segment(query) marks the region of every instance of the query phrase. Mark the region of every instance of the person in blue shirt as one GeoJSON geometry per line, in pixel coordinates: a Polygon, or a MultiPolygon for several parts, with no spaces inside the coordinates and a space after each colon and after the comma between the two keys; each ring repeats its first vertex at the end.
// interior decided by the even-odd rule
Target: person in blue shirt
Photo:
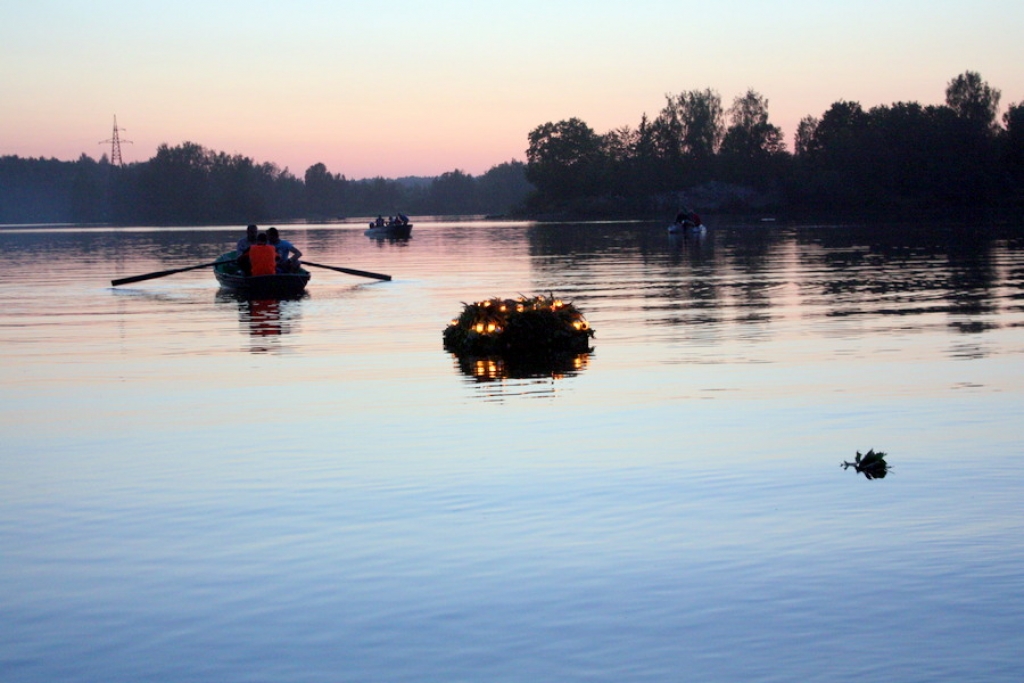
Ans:
{"type": "Polygon", "coordinates": [[[279,233],[276,227],[272,227],[267,230],[268,243],[276,248],[278,255],[278,272],[297,272],[299,269],[302,252],[298,249],[289,241],[280,238],[279,233]]]}
{"type": "Polygon", "coordinates": [[[257,243],[258,227],[251,223],[247,228],[246,236],[238,240],[236,247],[237,256],[241,256],[245,252],[253,245],[257,243]]]}

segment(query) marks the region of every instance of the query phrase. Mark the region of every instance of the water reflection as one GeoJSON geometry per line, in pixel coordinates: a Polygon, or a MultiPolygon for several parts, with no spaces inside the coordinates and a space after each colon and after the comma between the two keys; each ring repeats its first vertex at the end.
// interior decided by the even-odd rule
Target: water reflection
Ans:
{"type": "Polygon", "coordinates": [[[1007,326],[996,319],[1019,308],[1021,278],[1012,266],[1022,245],[1013,228],[978,231],[955,226],[901,224],[833,226],[769,224],[722,225],[698,239],[666,235],[662,224],[544,224],[528,229],[532,267],[545,287],[551,283],[599,312],[609,310],[616,304],[642,302],[647,325],[672,330],[667,337],[687,341],[699,338],[718,343],[733,339],[765,341],[775,338],[795,322],[841,335],[866,326],[878,332],[944,327],[960,336],[948,353],[955,358],[980,358],[989,352],[979,340],[1007,326]],[[847,317],[851,323],[826,322],[847,317]]]}
{"type": "Polygon", "coordinates": [[[591,353],[572,354],[566,353],[537,357],[474,356],[451,354],[455,366],[464,376],[474,390],[474,397],[485,402],[500,402],[508,398],[553,398],[557,396],[564,381],[581,373],[589,365],[591,353]]]}
{"type": "Polygon", "coordinates": [[[486,356],[476,356],[451,354],[455,364],[463,374],[479,382],[489,382],[512,379],[548,378],[557,380],[576,375],[585,370],[589,363],[590,353],[573,354],[569,353],[560,354],[556,353],[536,356],[517,356],[505,357],[496,355],[486,356]]]}
{"type": "Polygon", "coordinates": [[[411,239],[411,237],[387,237],[367,235],[367,239],[375,243],[379,247],[383,247],[387,245],[401,247],[408,247],[411,239]]]}
{"type": "Polygon", "coordinates": [[[295,298],[253,299],[224,290],[219,290],[217,296],[218,303],[233,303],[237,308],[242,332],[248,336],[250,341],[249,352],[257,354],[281,351],[280,337],[292,333],[299,316],[301,302],[308,294],[295,298]]]}
{"type": "Polygon", "coordinates": [[[914,315],[932,313],[944,313],[951,316],[973,316],[989,314],[996,310],[993,295],[998,278],[993,266],[992,237],[953,229],[937,229],[931,226],[887,226],[883,228],[861,226],[847,231],[803,229],[795,234],[798,240],[822,248],[818,260],[823,267],[822,294],[834,298],[832,313],[836,315],[914,315]]]}
{"type": "Polygon", "coordinates": [[[699,262],[711,255],[713,248],[713,241],[707,232],[699,235],[694,235],[670,233],[666,237],[666,241],[669,247],[669,252],[675,263],[681,263],[685,260],[692,262],[699,262]]]}

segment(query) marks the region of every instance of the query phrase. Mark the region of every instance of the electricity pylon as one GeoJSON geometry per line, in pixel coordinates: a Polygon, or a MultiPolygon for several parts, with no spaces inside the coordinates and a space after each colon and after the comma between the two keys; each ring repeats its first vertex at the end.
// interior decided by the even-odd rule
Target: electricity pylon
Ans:
{"type": "MultiPolygon", "coordinates": [[[[98,144],[111,144],[111,152],[110,163],[118,165],[123,165],[120,145],[122,141],[119,135],[119,131],[126,130],[117,126],[116,115],[114,115],[113,122],[113,130],[111,138],[100,142],[98,144]]],[[[131,140],[124,140],[125,143],[132,144],[131,140]]]]}

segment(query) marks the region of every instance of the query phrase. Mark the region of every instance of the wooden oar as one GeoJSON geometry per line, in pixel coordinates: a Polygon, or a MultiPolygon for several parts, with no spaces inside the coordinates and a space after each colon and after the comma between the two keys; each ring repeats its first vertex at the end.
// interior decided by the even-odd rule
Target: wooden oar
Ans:
{"type": "Polygon", "coordinates": [[[112,286],[158,278],[178,273],[229,263],[235,262],[235,259],[218,261],[181,268],[144,274],[125,278],[117,279],[111,281],[112,286]]]}
{"type": "Polygon", "coordinates": [[[319,264],[304,260],[300,260],[301,265],[305,265],[328,269],[347,274],[364,277],[373,278],[381,280],[389,281],[393,278],[389,275],[370,272],[334,266],[319,264]]]}

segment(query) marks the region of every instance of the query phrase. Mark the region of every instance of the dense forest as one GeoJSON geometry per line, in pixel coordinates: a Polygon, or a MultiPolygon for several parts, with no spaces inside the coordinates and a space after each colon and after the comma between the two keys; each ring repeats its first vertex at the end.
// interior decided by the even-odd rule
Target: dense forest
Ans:
{"type": "Polygon", "coordinates": [[[736,98],[727,110],[717,92],[707,88],[668,96],[664,109],[651,121],[644,115],[636,128],[624,127],[599,135],[577,118],[537,126],[529,135],[527,177],[536,189],[527,202],[532,212],[607,215],[667,216],[682,203],[698,211],[771,212],[902,216],[951,215],[1002,209],[1018,213],[1024,206],[1024,102],[1012,104],[998,122],[1000,91],[988,85],[978,73],[968,71],[948,82],[943,106],[904,102],[864,109],[858,102],[838,101],[819,117],[805,116],[794,135],[794,152],[788,152],[780,129],[769,122],[768,101],[753,89],[736,98]]]}
{"type": "Polygon", "coordinates": [[[787,148],[780,129],[769,121],[768,100],[753,89],[735,98],[728,110],[714,89],[696,90],[666,96],[666,104],[655,118],[599,134],[578,118],[540,125],[528,134],[527,162],[505,162],[476,177],[457,170],[432,178],[351,180],[316,163],[300,178],[269,163],[212,151],[190,141],[174,147],[161,144],[152,160],[122,166],[83,155],[75,162],[0,156],[0,223],[233,224],[307,219],[317,221],[400,212],[417,215],[511,214],[532,216],[657,218],[674,214],[682,203],[701,212],[756,212],[908,216],[953,215],[992,210],[1020,211],[1024,206],[1024,102],[1010,105],[999,118],[1000,92],[970,70],[948,82],[944,106],[903,102],[865,109],[857,102],[837,101],[819,117],[805,116],[795,133],[792,153],[787,148]]]}

